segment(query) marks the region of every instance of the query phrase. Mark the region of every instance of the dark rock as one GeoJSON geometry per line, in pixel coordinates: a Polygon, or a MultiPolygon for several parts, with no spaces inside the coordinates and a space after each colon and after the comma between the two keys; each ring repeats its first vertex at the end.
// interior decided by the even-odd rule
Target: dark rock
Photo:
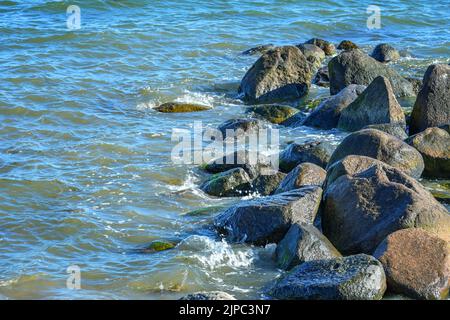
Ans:
{"type": "Polygon", "coordinates": [[[410,81],[413,86],[414,93],[417,95],[420,91],[422,87],[423,83],[422,84],[422,79],[415,78],[411,77],[406,77],[407,80],[410,81]]]}
{"type": "Polygon", "coordinates": [[[296,166],[281,182],[275,192],[276,193],[281,193],[292,190],[300,188],[304,186],[312,186],[310,185],[322,186],[326,176],[326,171],[322,168],[312,163],[303,162],[296,166]]]}
{"type": "Polygon", "coordinates": [[[216,217],[214,221],[215,226],[221,234],[225,235],[230,241],[237,242],[245,242],[257,245],[265,245],[268,243],[276,243],[280,241],[293,223],[302,222],[312,224],[316,216],[321,201],[322,191],[321,187],[311,186],[284,193],[271,196],[243,201],[231,207],[216,217]]]}
{"type": "Polygon", "coordinates": [[[402,124],[388,123],[385,123],[381,124],[374,124],[366,126],[362,129],[374,129],[385,132],[402,140],[404,140],[409,137],[408,136],[405,130],[405,126],[402,124]]]}
{"type": "Polygon", "coordinates": [[[291,269],[297,265],[308,261],[317,260],[330,259],[342,256],[326,237],[316,228],[313,225],[300,223],[295,223],[290,228],[283,239],[278,244],[276,248],[275,254],[278,266],[283,269],[291,269]]]}
{"type": "Polygon", "coordinates": [[[322,87],[329,87],[329,79],[328,66],[324,66],[324,67],[319,68],[312,81],[312,83],[322,87]]]}
{"type": "Polygon", "coordinates": [[[311,64],[297,47],[291,46],[284,46],[275,48],[264,53],[247,72],[243,78],[238,92],[243,96],[243,100],[248,103],[268,103],[293,100],[297,99],[305,95],[308,91],[312,76],[311,64]]]}
{"type": "Polygon", "coordinates": [[[378,300],[382,298],[386,289],[386,279],[383,268],[380,262],[371,256],[360,254],[359,255],[323,260],[308,261],[296,267],[276,281],[273,286],[269,289],[268,294],[274,298],[284,300],[288,299],[317,300],[378,300]]]}
{"type": "Polygon", "coordinates": [[[321,65],[321,63],[325,58],[325,52],[319,47],[313,44],[301,44],[297,46],[302,52],[307,59],[312,65],[314,69],[318,69],[321,65]]]}
{"type": "Polygon", "coordinates": [[[448,244],[443,240],[436,237],[421,229],[407,229],[395,232],[391,234],[379,245],[374,254],[383,265],[387,280],[388,290],[409,296],[416,299],[426,299],[430,300],[445,299],[448,295],[450,287],[450,253],[448,244]]]}
{"type": "Polygon", "coordinates": [[[370,157],[381,161],[401,170],[407,174],[416,178],[420,177],[424,169],[424,164],[422,156],[417,150],[401,140],[393,136],[381,131],[373,129],[365,129],[353,133],[347,136],[340,144],[332,155],[329,161],[329,166],[349,155],[358,155],[370,157]]]}
{"type": "Polygon", "coordinates": [[[358,46],[356,44],[349,40],[344,40],[342,41],[341,41],[337,48],[339,50],[345,50],[358,49],[358,46]]]}
{"type": "Polygon", "coordinates": [[[176,113],[193,112],[202,111],[211,109],[211,107],[202,105],[186,103],[175,102],[171,102],[169,103],[165,103],[153,109],[156,111],[164,113],[176,113]]]}
{"type": "Polygon", "coordinates": [[[244,55],[249,55],[262,54],[266,52],[275,48],[276,47],[272,44],[268,44],[264,45],[260,45],[249,49],[242,52],[241,54],[244,55]]]}
{"type": "Polygon", "coordinates": [[[182,300],[236,300],[236,298],[229,294],[224,292],[218,291],[214,291],[210,292],[199,292],[187,295],[179,299],[182,300]]]}
{"type": "Polygon", "coordinates": [[[242,196],[246,195],[251,192],[251,179],[247,173],[243,168],[235,168],[224,172],[216,174],[212,176],[200,186],[201,190],[210,195],[220,197],[225,197],[242,196]]]}
{"type": "Polygon", "coordinates": [[[305,42],[305,44],[312,44],[317,46],[323,50],[327,56],[333,55],[335,52],[335,46],[331,43],[325,40],[316,38],[313,38],[305,42]]]}
{"type": "Polygon", "coordinates": [[[278,187],[280,183],[286,176],[286,174],[281,172],[276,172],[276,173],[268,175],[261,175],[256,178],[252,183],[252,190],[258,194],[261,195],[269,195],[273,194],[278,187]]]}
{"type": "Polygon", "coordinates": [[[401,76],[395,71],[391,69],[385,64],[381,63],[357,49],[346,51],[344,51],[330,61],[328,65],[330,81],[330,93],[334,95],[350,84],[369,85],[377,76],[383,76],[389,79],[396,97],[403,97],[414,96],[413,85],[407,80],[401,76]]]}
{"type": "Polygon", "coordinates": [[[381,76],[374,79],[368,87],[346,108],[342,111],[339,119],[338,126],[341,130],[351,131],[355,131],[360,129],[367,125],[374,124],[394,123],[404,126],[406,125],[405,116],[401,107],[397,101],[393,92],[392,86],[387,78],[381,76]]]}
{"type": "Polygon", "coordinates": [[[322,215],[322,226],[324,234],[342,254],[372,253],[382,240],[391,233],[401,229],[420,227],[428,229],[437,235],[450,237],[450,217],[446,209],[418,182],[401,171],[385,164],[376,164],[368,169],[352,176],[346,175],[341,176],[328,185],[324,197],[324,205],[322,215]]]}
{"type": "Polygon", "coordinates": [[[260,120],[251,118],[241,118],[237,119],[231,119],[226,121],[220,125],[219,124],[218,130],[221,132],[224,139],[231,135],[227,135],[227,131],[234,133],[230,136],[234,136],[236,137],[244,134],[251,133],[256,133],[260,129],[264,128],[266,126],[260,120]]]}
{"type": "Polygon", "coordinates": [[[374,49],[371,55],[376,60],[384,63],[391,62],[398,60],[400,58],[400,54],[395,48],[388,44],[378,44],[374,49]]]}
{"type": "Polygon", "coordinates": [[[342,111],[360,95],[367,87],[360,85],[349,85],[337,94],[326,99],[309,115],[307,117],[303,123],[303,125],[328,130],[336,127],[338,123],[342,111]]]}
{"type": "Polygon", "coordinates": [[[262,106],[248,107],[246,112],[255,114],[255,115],[260,117],[272,123],[278,124],[282,123],[297,113],[299,110],[288,106],[278,105],[260,105],[262,106]]]}
{"type": "Polygon", "coordinates": [[[327,142],[322,142],[316,141],[309,143],[301,144],[293,143],[289,145],[285,150],[280,153],[279,158],[279,167],[282,172],[288,173],[292,170],[299,164],[305,162],[309,162],[317,165],[323,168],[327,166],[329,160],[332,154],[336,147],[327,142]]]}
{"type": "Polygon", "coordinates": [[[418,95],[412,111],[410,129],[410,135],[424,130],[429,127],[438,127],[446,124],[450,124],[450,65],[437,64],[429,66],[424,76],[422,89],[420,91],[418,95]]]}

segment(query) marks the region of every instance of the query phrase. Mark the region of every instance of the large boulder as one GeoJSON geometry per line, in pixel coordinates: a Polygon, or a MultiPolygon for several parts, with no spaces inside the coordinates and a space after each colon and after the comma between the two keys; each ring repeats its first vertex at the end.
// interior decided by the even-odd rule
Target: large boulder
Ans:
{"type": "Polygon", "coordinates": [[[179,299],[182,300],[235,300],[237,299],[233,296],[225,292],[219,291],[212,291],[208,292],[198,292],[190,294],[187,295],[179,299]]]}
{"type": "Polygon", "coordinates": [[[321,39],[317,38],[313,38],[305,42],[305,44],[312,44],[317,46],[322,49],[327,56],[333,55],[335,52],[335,47],[331,42],[321,39]]]}
{"type": "Polygon", "coordinates": [[[410,127],[410,135],[424,130],[429,127],[436,127],[450,123],[450,66],[445,64],[438,64],[429,66],[424,76],[422,87],[418,95],[412,111],[410,127]]]}
{"type": "Polygon", "coordinates": [[[257,133],[259,129],[262,129],[266,127],[262,121],[258,119],[250,118],[239,118],[237,119],[230,119],[224,122],[218,126],[218,130],[221,132],[224,139],[230,137],[236,137],[240,136],[244,134],[248,134],[257,133]]]}
{"type": "Polygon", "coordinates": [[[450,217],[446,208],[442,205],[418,182],[401,171],[385,164],[377,164],[353,176],[347,175],[342,175],[327,186],[324,196],[324,203],[322,217],[322,226],[324,234],[342,254],[367,253],[371,254],[383,239],[391,233],[401,229],[419,227],[426,228],[441,237],[450,238],[450,217]]]}
{"type": "Polygon", "coordinates": [[[337,56],[330,60],[328,65],[330,81],[330,93],[335,94],[342,90],[345,87],[351,84],[369,85],[376,77],[383,76],[389,79],[396,97],[414,96],[413,85],[407,80],[401,76],[395,71],[391,69],[386,65],[374,59],[361,51],[357,49],[347,51],[343,51],[337,56]]]}
{"type": "Polygon", "coordinates": [[[280,153],[279,158],[279,167],[282,172],[288,173],[292,170],[299,164],[305,162],[309,162],[317,165],[323,168],[327,166],[329,160],[332,154],[336,147],[327,142],[322,142],[316,141],[313,142],[302,144],[293,143],[289,144],[287,148],[280,153]]]}
{"type": "Polygon", "coordinates": [[[281,124],[288,119],[300,111],[295,108],[289,106],[279,105],[262,105],[260,106],[248,107],[246,111],[248,113],[252,113],[259,117],[260,117],[272,123],[281,124]]]}
{"type": "Polygon", "coordinates": [[[409,175],[416,178],[420,177],[424,169],[424,164],[422,156],[417,150],[401,140],[393,136],[381,131],[373,129],[365,129],[353,133],[347,136],[336,149],[332,155],[329,162],[330,165],[349,155],[358,155],[367,156],[384,162],[403,171],[409,175]]]}
{"type": "Polygon", "coordinates": [[[366,88],[365,86],[351,84],[345,88],[337,94],[326,99],[310,114],[306,118],[303,123],[303,125],[328,130],[337,127],[338,122],[341,115],[342,111],[358,97],[366,88]]]}
{"type": "Polygon", "coordinates": [[[327,172],[322,168],[312,163],[303,162],[296,166],[281,182],[275,192],[276,193],[281,193],[292,190],[300,188],[304,186],[312,186],[310,185],[322,186],[326,176],[327,172]]]}
{"type": "Polygon", "coordinates": [[[243,78],[238,91],[242,96],[244,101],[250,103],[269,103],[297,99],[303,96],[308,92],[312,74],[311,64],[299,49],[294,46],[284,46],[275,48],[264,53],[247,72],[243,78]]]}
{"type": "Polygon", "coordinates": [[[363,129],[374,129],[382,131],[396,137],[401,140],[405,140],[408,136],[405,130],[405,128],[404,124],[388,123],[385,123],[381,124],[373,124],[365,126],[363,129]]]}
{"type": "Polygon", "coordinates": [[[339,119],[338,126],[341,130],[352,131],[357,131],[367,125],[390,123],[406,126],[405,116],[403,111],[396,99],[391,85],[389,81],[386,77],[380,76],[373,80],[369,86],[351,103],[342,111],[339,119]]]}
{"type": "Polygon", "coordinates": [[[272,195],[286,176],[286,174],[279,171],[272,174],[260,175],[252,182],[252,191],[259,195],[272,195]]]}
{"type": "Polygon", "coordinates": [[[318,211],[322,195],[322,188],[315,186],[310,186],[284,193],[271,196],[243,201],[229,208],[215,218],[214,223],[217,230],[222,234],[226,236],[228,240],[235,242],[245,242],[257,245],[265,245],[269,243],[278,243],[283,237],[293,223],[300,222],[312,224],[318,211]]]}
{"type": "Polygon", "coordinates": [[[225,197],[242,196],[246,195],[251,192],[251,185],[252,181],[246,171],[242,168],[235,168],[224,172],[216,174],[212,176],[200,186],[201,190],[210,195],[220,197],[225,197]]]}
{"type": "Polygon", "coordinates": [[[400,59],[400,55],[399,51],[395,49],[395,48],[388,44],[382,43],[384,44],[379,44],[376,46],[371,54],[371,58],[372,57],[378,61],[385,63],[390,62],[396,61],[396,60],[400,59]]]}
{"type": "Polygon", "coordinates": [[[297,299],[306,300],[378,300],[382,298],[386,289],[386,277],[381,263],[373,257],[363,254],[358,255],[322,260],[309,261],[299,265],[276,281],[268,290],[268,295],[276,299],[289,300],[297,299]]]}
{"type": "Polygon", "coordinates": [[[154,110],[159,112],[166,113],[179,113],[194,112],[203,111],[211,109],[211,107],[203,105],[189,103],[175,102],[168,102],[170,103],[165,103],[159,106],[154,108],[154,110]]]}
{"type": "Polygon", "coordinates": [[[311,63],[314,69],[318,69],[321,65],[321,63],[325,58],[325,52],[319,47],[313,44],[301,44],[297,46],[302,52],[310,63],[311,63]]]}
{"type": "Polygon", "coordinates": [[[450,287],[450,255],[449,244],[445,241],[436,237],[422,229],[415,228],[396,231],[388,236],[378,247],[375,251],[374,255],[384,266],[389,291],[407,295],[412,298],[433,300],[440,299],[445,299],[448,295],[450,287]]]}
{"type": "Polygon", "coordinates": [[[276,248],[275,255],[278,266],[283,269],[290,269],[299,264],[309,261],[315,260],[330,259],[342,256],[326,237],[316,228],[312,224],[294,223],[290,228],[283,239],[278,244],[276,248]]]}

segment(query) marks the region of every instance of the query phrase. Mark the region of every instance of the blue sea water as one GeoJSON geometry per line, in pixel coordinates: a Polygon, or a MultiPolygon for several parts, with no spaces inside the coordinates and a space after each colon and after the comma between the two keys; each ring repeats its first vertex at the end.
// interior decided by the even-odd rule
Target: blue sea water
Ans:
{"type": "MultiPolygon", "coordinates": [[[[211,126],[244,114],[243,104],[235,97],[240,80],[257,57],[239,55],[244,50],[259,44],[298,44],[316,36],[337,43],[345,39],[352,40],[368,52],[378,43],[387,42],[404,51],[403,58],[392,66],[404,75],[422,78],[428,64],[450,62],[450,40],[449,1],[354,1],[332,0],[306,1],[241,1],[233,0],[171,1],[113,0],[75,1],[43,1],[0,1],[0,298],[55,298],[172,299],[193,291],[206,290],[223,290],[242,298],[260,297],[262,286],[280,274],[271,259],[273,246],[262,248],[228,244],[215,238],[213,232],[205,227],[213,215],[186,216],[190,210],[233,203],[239,199],[217,199],[206,196],[198,190],[198,184],[204,176],[195,166],[173,164],[170,160],[172,128],[190,129],[195,119],[211,126]],[[174,100],[206,104],[214,107],[206,112],[187,114],[166,114],[154,112],[153,107],[174,100]],[[158,239],[167,239],[179,243],[175,249],[151,254],[136,253],[136,249],[158,239]],[[66,288],[67,267],[78,264],[81,271],[81,291],[66,288]],[[381,28],[370,30],[366,26],[368,4],[381,7],[381,28]],[[80,7],[81,30],[68,30],[66,10],[70,4],[80,7]]],[[[289,140],[304,141],[314,139],[340,141],[342,132],[298,128],[281,128],[283,143],[289,140]]],[[[313,87],[307,99],[329,95],[326,88],[313,87]]],[[[435,189],[443,188],[443,182],[428,182],[435,189]]]]}

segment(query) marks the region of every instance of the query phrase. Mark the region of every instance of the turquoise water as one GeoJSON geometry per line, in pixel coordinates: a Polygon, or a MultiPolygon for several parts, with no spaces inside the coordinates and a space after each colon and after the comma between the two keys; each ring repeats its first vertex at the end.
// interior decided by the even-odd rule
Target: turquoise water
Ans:
{"type": "MultiPolygon", "coordinates": [[[[409,53],[393,66],[406,75],[421,77],[429,63],[450,62],[449,5],[448,1],[282,1],[98,1],[0,1],[0,237],[0,298],[56,298],[171,299],[197,290],[224,290],[242,298],[259,298],[262,286],[279,274],[270,258],[274,246],[259,248],[241,245],[229,245],[216,239],[213,232],[206,227],[212,215],[186,216],[186,212],[204,207],[230,204],[239,199],[215,199],[202,194],[197,187],[204,175],[193,166],[172,164],[170,160],[172,128],[188,129],[196,119],[212,127],[230,118],[242,116],[245,110],[235,94],[240,80],[257,57],[240,56],[241,51],[258,44],[296,44],[313,37],[322,37],[336,43],[345,39],[353,40],[368,52],[379,42],[388,42],[409,53]],[[192,114],[161,114],[151,110],[156,105],[173,100],[202,103],[214,107],[209,111],[192,114]],[[180,243],[175,249],[156,253],[136,253],[137,249],[156,239],[165,239],[180,243]],[[81,29],[72,31],[66,29],[66,7],[76,3],[81,9],[81,29]],[[366,9],[369,4],[380,4],[382,29],[368,31],[366,9]],[[66,289],[67,269],[71,264],[81,267],[81,290],[66,289]]],[[[281,128],[282,142],[317,139],[339,141],[344,134],[334,131],[320,131],[302,127],[294,129],[281,128]]],[[[313,87],[308,98],[327,96],[328,89],[313,87]]]]}

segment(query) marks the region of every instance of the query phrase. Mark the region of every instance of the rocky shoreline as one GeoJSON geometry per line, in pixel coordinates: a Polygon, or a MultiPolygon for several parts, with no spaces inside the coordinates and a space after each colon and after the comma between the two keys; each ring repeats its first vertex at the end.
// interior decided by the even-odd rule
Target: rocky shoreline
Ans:
{"type": "MultiPolygon", "coordinates": [[[[214,218],[213,225],[219,235],[229,241],[261,246],[271,243],[277,244],[274,258],[278,266],[287,272],[264,288],[264,295],[272,299],[381,299],[387,291],[418,299],[446,299],[450,286],[450,216],[447,208],[417,181],[421,178],[450,179],[450,66],[443,64],[429,65],[422,80],[404,77],[388,65],[399,58],[401,53],[389,44],[378,44],[369,56],[348,39],[336,46],[323,39],[312,39],[298,45],[278,47],[267,45],[249,49],[243,53],[261,55],[242,79],[237,95],[247,104],[248,118],[231,119],[217,128],[224,133],[229,129],[240,129],[243,135],[272,124],[288,126],[309,126],[328,130],[336,128],[350,133],[337,147],[323,141],[314,141],[304,144],[290,143],[279,155],[279,171],[270,175],[262,174],[264,163],[232,162],[214,160],[201,167],[212,175],[199,186],[207,194],[217,197],[236,197],[257,193],[263,197],[244,200],[219,212],[214,218]],[[330,88],[330,96],[323,100],[308,114],[285,104],[307,96],[311,83],[330,88]],[[411,115],[406,115],[397,99],[417,96],[411,115]]],[[[160,112],[186,112],[207,110],[205,106],[167,104],[155,109],[160,112]]],[[[185,299],[231,299],[230,294],[213,292],[189,295],[185,299]]],[[[233,159],[247,156],[244,150],[242,155],[235,153],[233,159]]]]}

